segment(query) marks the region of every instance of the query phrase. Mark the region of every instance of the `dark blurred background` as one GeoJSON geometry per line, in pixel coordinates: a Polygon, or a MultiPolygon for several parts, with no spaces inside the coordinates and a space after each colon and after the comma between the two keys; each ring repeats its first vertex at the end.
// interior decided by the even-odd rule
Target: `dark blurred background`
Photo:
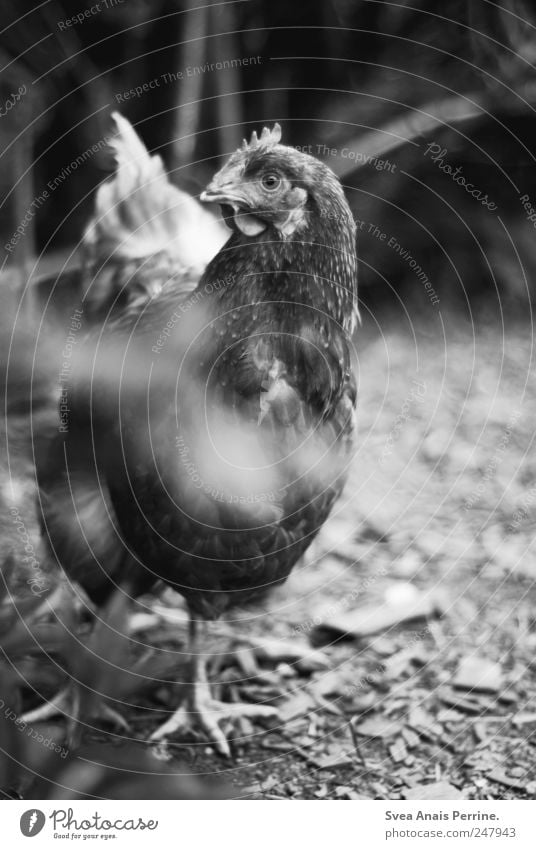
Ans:
{"type": "Polygon", "coordinates": [[[481,0],[446,0],[439,7],[430,0],[392,3],[379,0],[309,0],[306,7],[281,0],[249,0],[209,6],[195,0],[115,0],[32,3],[27,0],[4,0],[0,12],[2,55],[1,107],[23,86],[25,91],[0,119],[2,199],[0,217],[2,244],[7,243],[33,202],[52,180],[54,188],[35,212],[13,250],[5,258],[8,265],[30,270],[39,255],[38,273],[56,270],[80,236],[91,209],[93,190],[112,167],[102,142],[110,127],[110,113],[117,108],[131,120],[151,150],[160,151],[177,184],[197,193],[220,162],[250,131],[278,120],[288,144],[306,145],[334,168],[343,180],[360,227],[361,286],[365,303],[413,296],[428,305],[431,287],[443,305],[483,298],[498,311],[505,298],[524,305],[533,286],[535,232],[519,197],[536,198],[534,151],[536,16],[532,3],[515,0],[494,4],[481,0]],[[456,169],[480,193],[477,199],[441,167],[456,169]],[[430,282],[427,290],[416,272],[417,264],[430,282]],[[435,162],[425,150],[443,151],[435,162]],[[391,236],[402,249],[387,247],[391,236]],[[372,225],[387,234],[383,242],[372,225]]]}

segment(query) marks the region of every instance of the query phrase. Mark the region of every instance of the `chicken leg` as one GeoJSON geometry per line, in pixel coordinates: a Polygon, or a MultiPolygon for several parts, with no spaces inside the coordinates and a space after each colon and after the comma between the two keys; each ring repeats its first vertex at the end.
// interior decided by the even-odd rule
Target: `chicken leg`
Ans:
{"type": "Polygon", "coordinates": [[[209,654],[203,651],[199,634],[199,623],[191,616],[189,626],[189,657],[190,676],[184,701],[168,720],[151,735],[150,740],[159,743],[158,754],[162,756],[165,751],[165,741],[173,735],[183,735],[202,731],[220,754],[230,757],[230,747],[226,732],[219,726],[223,722],[235,722],[243,718],[272,718],[278,715],[277,709],[271,706],[242,703],[227,703],[216,700],[212,696],[206,670],[209,654]]]}

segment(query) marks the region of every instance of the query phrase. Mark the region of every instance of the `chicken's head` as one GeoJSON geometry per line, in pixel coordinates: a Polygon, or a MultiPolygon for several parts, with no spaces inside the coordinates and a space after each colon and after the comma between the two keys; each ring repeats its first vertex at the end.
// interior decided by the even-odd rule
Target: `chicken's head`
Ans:
{"type": "Polygon", "coordinates": [[[202,201],[220,203],[226,216],[235,227],[248,237],[255,237],[271,227],[280,238],[289,238],[305,230],[308,225],[309,217],[318,207],[319,196],[327,182],[330,186],[339,183],[330,169],[317,159],[294,148],[279,144],[282,130],[276,123],[271,131],[265,127],[259,138],[254,131],[249,143],[244,140],[242,147],[238,149],[216,175],[201,196],[202,201]]]}

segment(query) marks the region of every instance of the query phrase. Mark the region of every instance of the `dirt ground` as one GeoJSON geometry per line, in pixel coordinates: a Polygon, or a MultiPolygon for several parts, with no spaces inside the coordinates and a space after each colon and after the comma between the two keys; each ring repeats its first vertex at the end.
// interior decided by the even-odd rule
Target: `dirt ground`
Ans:
{"type": "MultiPolygon", "coordinates": [[[[171,765],[179,772],[223,775],[239,797],[269,799],[534,798],[536,794],[536,682],[535,677],[536,603],[536,459],[533,448],[536,396],[532,329],[528,320],[468,319],[431,306],[415,318],[401,311],[389,317],[367,314],[357,344],[360,389],[358,449],[345,493],[320,537],[288,582],[258,609],[238,613],[224,628],[238,635],[275,638],[289,655],[285,661],[260,660],[260,675],[245,675],[231,662],[214,674],[224,699],[271,702],[280,706],[280,719],[243,728],[233,741],[233,758],[228,762],[199,739],[170,744],[171,765]],[[292,657],[292,647],[305,650],[301,660],[292,657]]],[[[185,626],[180,604],[167,590],[161,598],[144,599],[130,619],[139,650],[180,658],[185,626]]],[[[131,724],[130,739],[140,739],[173,709],[177,689],[162,683],[132,698],[122,712],[131,724]]],[[[31,465],[17,456],[17,444],[12,443],[10,473],[19,480],[21,513],[34,539],[37,533],[31,505],[31,465]]],[[[92,738],[124,747],[123,736],[111,731],[90,732],[92,738]]],[[[18,545],[8,519],[4,522],[4,544],[18,545]]]]}

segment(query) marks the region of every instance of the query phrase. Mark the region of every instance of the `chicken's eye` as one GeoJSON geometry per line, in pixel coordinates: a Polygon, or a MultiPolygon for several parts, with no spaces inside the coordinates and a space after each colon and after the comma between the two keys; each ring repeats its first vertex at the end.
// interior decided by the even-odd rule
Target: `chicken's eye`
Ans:
{"type": "Polygon", "coordinates": [[[282,181],[278,174],[274,173],[265,173],[261,179],[261,183],[264,189],[270,192],[276,191],[280,186],[282,181]]]}

